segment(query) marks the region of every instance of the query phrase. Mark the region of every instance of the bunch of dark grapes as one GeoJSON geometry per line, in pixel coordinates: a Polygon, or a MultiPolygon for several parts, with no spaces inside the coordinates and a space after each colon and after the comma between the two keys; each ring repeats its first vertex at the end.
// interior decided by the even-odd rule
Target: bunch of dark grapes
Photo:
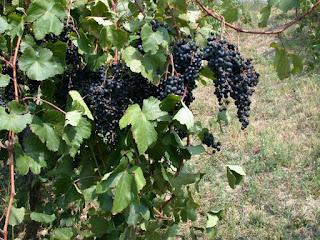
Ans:
{"type": "Polygon", "coordinates": [[[0,95],[0,105],[1,107],[5,107],[6,106],[6,102],[3,97],[4,96],[0,95]]]}
{"type": "Polygon", "coordinates": [[[201,51],[195,42],[184,39],[185,40],[178,41],[174,47],[172,55],[173,55],[175,69],[182,80],[184,85],[183,95],[184,99],[183,99],[187,106],[191,104],[194,99],[192,92],[196,87],[196,80],[198,79],[200,70],[201,68],[203,55],[201,51]]]}
{"type": "Polygon", "coordinates": [[[108,77],[107,70],[104,66],[99,68],[96,72],[88,72],[84,74],[84,78],[74,84],[77,90],[79,90],[95,117],[96,129],[97,133],[104,138],[105,141],[110,144],[115,144],[117,141],[118,123],[129,103],[129,102],[125,97],[127,94],[127,86],[121,77],[121,70],[120,66],[112,66],[110,74],[113,77],[108,77]]]}
{"type": "Polygon", "coordinates": [[[234,99],[237,110],[237,116],[242,125],[242,129],[245,129],[249,124],[249,115],[251,102],[250,98],[254,92],[255,88],[258,83],[259,74],[255,70],[250,60],[246,60],[241,56],[239,51],[236,46],[226,41],[212,37],[208,39],[208,44],[204,51],[204,59],[208,61],[208,65],[215,74],[217,78],[215,85],[215,90],[214,94],[218,97],[219,105],[223,106],[229,97],[234,99]]]}
{"type": "Polygon", "coordinates": [[[182,77],[176,76],[169,76],[161,81],[161,82],[158,86],[158,96],[160,99],[164,99],[167,95],[172,94],[174,94],[182,97],[184,93],[184,80],[182,77]]]}
{"type": "Polygon", "coordinates": [[[164,27],[166,26],[162,23],[156,20],[153,20],[149,23],[151,23],[152,29],[154,32],[158,30],[159,28],[164,27]]]}
{"type": "Polygon", "coordinates": [[[214,154],[215,152],[216,151],[220,151],[221,149],[221,143],[217,141],[215,141],[215,139],[212,133],[206,132],[206,134],[205,132],[202,140],[202,143],[214,149],[213,152],[214,154]]]}
{"type": "Polygon", "coordinates": [[[59,40],[67,44],[66,59],[66,68],[61,81],[57,83],[57,91],[56,93],[58,105],[64,107],[66,102],[69,90],[73,88],[73,84],[75,83],[82,73],[82,62],[81,57],[78,51],[78,47],[73,44],[69,37],[69,34],[74,31],[71,27],[65,24],[63,32],[58,36],[51,34],[47,35],[48,40],[50,40],[54,42],[59,40]]]}
{"type": "Polygon", "coordinates": [[[119,121],[123,115],[128,106],[133,103],[137,103],[142,104],[143,100],[156,94],[156,87],[140,75],[135,73],[130,72],[128,68],[120,63],[118,64],[114,64],[108,68],[104,66],[100,67],[96,72],[84,71],[82,73],[82,78],[79,78],[77,82],[73,83],[73,87],[80,92],[95,117],[96,131],[99,135],[103,137],[104,141],[112,145],[116,144],[119,138],[119,121]]]}
{"type": "Polygon", "coordinates": [[[140,74],[135,73],[131,72],[126,66],[126,68],[125,72],[127,73],[127,84],[126,82],[128,89],[128,97],[132,103],[137,103],[141,105],[142,105],[144,99],[146,99],[150,97],[151,96],[157,97],[158,91],[158,90],[157,86],[151,83],[145,78],[140,74]]]}
{"type": "Polygon", "coordinates": [[[187,137],[188,137],[188,133],[187,130],[178,128],[174,130],[176,131],[176,132],[181,139],[183,139],[187,137]]]}

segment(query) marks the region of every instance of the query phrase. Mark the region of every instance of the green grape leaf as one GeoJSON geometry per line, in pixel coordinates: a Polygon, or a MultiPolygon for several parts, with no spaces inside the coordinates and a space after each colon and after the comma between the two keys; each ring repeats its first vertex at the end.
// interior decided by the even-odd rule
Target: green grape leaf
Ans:
{"type": "Polygon", "coordinates": [[[186,129],[191,129],[194,125],[194,117],[191,111],[185,106],[183,106],[176,114],[173,119],[174,120],[176,120],[183,125],[184,125],[188,128],[186,129]]]}
{"type": "Polygon", "coordinates": [[[201,179],[201,174],[199,173],[190,173],[180,172],[180,174],[176,177],[171,180],[171,185],[175,187],[177,189],[181,188],[182,186],[192,184],[196,182],[201,179]]]}
{"type": "Polygon", "coordinates": [[[91,125],[89,121],[85,118],[82,117],[79,122],[77,126],[78,127],[74,127],[69,125],[65,127],[64,132],[62,137],[69,147],[69,154],[73,157],[75,156],[81,145],[84,139],[86,139],[90,137],[91,133],[91,125]]]}
{"type": "Polygon", "coordinates": [[[45,143],[48,149],[52,151],[58,151],[60,144],[60,138],[54,129],[54,128],[51,124],[43,122],[40,118],[36,117],[35,116],[30,126],[31,131],[36,135],[38,136],[42,143],[45,143]]]}
{"type": "Polygon", "coordinates": [[[207,85],[213,82],[215,79],[214,73],[212,72],[208,66],[204,67],[203,67],[200,72],[200,77],[199,75],[200,81],[201,83],[206,86],[207,85]]]}
{"type": "Polygon", "coordinates": [[[274,66],[276,69],[278,76],[280,79],[284,79],[290,76],[291,71],[289,57],[288,59],[288,55],[285,49],[276,43],[273,42],[270,46],[274,48],[275,48],[276,51],[274,61],[274,66]]]}
{"type": "Polygon", "coordinates": [[[178,103],[179,103],[181,99],[179,96],[172,94],[170,94],[165,97],[167,98],[165,98],[161,101],[160,108],[163,111],[169,112],[175,109],[178,103]]]}
{"type": "Polygon", "coordinates": [[[187,10],[188,5],[186,1],[184,0],[162,0],[166,3],[172,5],[171,8],[172,6],[174,10],[176,7],[179,11],[184,12],[187,10]]]}
{"type": "Polygon", "coordinates": [[[6,87],[9,83],[10,81],[10,76],[5,74],[1,74],[0,72],[0,88],[6,87]]]}
{"type": "Polygon", "coordinates": [[[213,214],[209,213],[207,213],[207,217],[206,228],[212,228],[216,226],[219,220],[219,217],[213,214]]]}
{"type": "Polygon", "coordinates": [[[164,239],[169,240],[176,240],[179,229],[179,226],[176,224],[171,225],[173,226],[168,227],[168,228],[165,234],[164,239]]]}
{"type": "Polygon", "coordinates": [[[115,228],[112,221],[108,221],[106,218],[99,216],[94,215],[92,216],[91,216],[89,221],[91,225],[91,228],[95,235],[95,237],[102,237],[104,234],[109,233],[113,230],[115,230],[115,228]]]}
{"type": "Polygon", "coordinates": [[[202,144],[201,145],[193,146],[191,146],[187,147],[187,148],[189,152],[192,156],[197,155],[199,155],[203,153],[204,151],[205,153],[205,149],[202,144]]]}
{"type": "Polygon", "coordinates": [[[65,126],[70,125],[76,127],[79,123],[81,119],[82,115],[82,113],[76,110],[74,111],[67,112],[65,118],[66,118],[65,125],[65,126]]]}
{"type": "Polygon", "coordinates": [[[303,68],[303,59],[299,56],[295,54],[289,54],[289,57],[293,66],[292,70],[292,74],[297,74],[302,72],[303,68]]]}
{"type": "Polygon", "coordinates": [[[9,33],[12,39],[16,37],[17,36],[22,37],[24,29],[24,17],[16,14],[11,14],[8,16],[9,24],[10,24],[9,31],[10,29],[9,33]]]}
{"type": "Polygon", "coordinates": [[[155,83],[159,82],[161,76],[160,72],[163,72],[162,69],[165,64],[166,60],[165,50],[160,50],[155,54],[154,55],[146,54],[144,56],[135,48],[131,46],[128,47],[123,50],[123,58],[126,64],[133,72],[140,73],[151,82],[155,83]]]}
{"type": "Polygon", "coordinates": [[[59,41],[53,43],[52,42],[48,42],[46,45],[46,47],[52,51],[53,55],[53,61],[56,62],[60,63],[64,68],[66,64],[66,59],[67,45],[66,43],[59,41]]]}
{"type": "Polygon", "coordinates": [[[123,58],[126,64],[131,70],[132,71],[136,73],[140,73],[142,71],[143,67],[142,63],[143,57],[141,53],[138,50],[131,46],[128,47],[123,50],[123,58]]]}
{"type": "Polygon", "coordinates": [[[130,125],[132,126],[131,129],[134,138],[138,148],[138,150],[140,154],[144,154],[148,147],[157,140],[157,133],[153,125],[149,120],[148,122],[146,115],[142,112],[140,107],[137,103],[133,105],[129,106],[122,118],[120,120],[119,124],[121,129],[122,129],[130,125]]]}
{"type": "Polygon", "coordinates": [[[160,105],[161,101],[153,97],[148,98],[150,99],[145,99],[143,102],[143,106],[142,111],[145,115],[147,119],[147,120],[151,121],[163,118],[163,117],[168,116],[167,112],[165,112],[160,109],[160,105]]]}
{"type": "Polygon", "coordinates": [[[299,7],[300,3],[299,4],[299,0],[283,0],[279,1],[279,5],[278,3],[280,9],[284,12],[286,12],[294,8],[295,8],[299,7]]]}
{"type": "Polygon", "coordinates": [[[166,59],[165,51],[161,48],[155,55],[145,54],[143,59],[142,62],[143,66],[141,70],[141,74],[151,82],[154,83],[159,83],[161,76],[160,72],[161,73],[165,72],[164,71],[164,67],[166,62],[167,57],[166,59]]]}
{"type": "Polygon", "coordinates": [[[142,45],[145,52],[149,52],[152,54],[156,54],[159,49],[160,45],[167,46],[168,46],[169,39],[169,35],[166,29],[162,28],[154,32],[150,24],[146,24],[141,28],[141,33],[142,45]]]}
{"type": "Polygon", "coordinates": [[[230,6],[224,11],[223,10],[223,15],[225,19],[225,21],[230,22],[235,22],[239,19],[239,15],[240,15],[239,9],[238,7],[230,6]]]}
{"type": "Polygon", "coordinates": [[[19,65],[21,70],[25,71],[27,75],[30,79],[35,80],[41,81],[62,73],[64,70],[61,63],[54,61],[53,57],[53,53],[48,49],[44,48],[39,48],[36,50],[32,48],[27,48],[22,55],[19,60],[19,65]]]}
{"type": "Polygon", "coordinates": [[[36,43],[34,39],[31,35],[25,35],[23,39],[22,38],[20,46],[20,50],[22,53],[28,48],[36,48],[36,43]]]}
{"type": "Polygon", "coordinates": [[[4,33],[9,27],[9,25],[4,17],[0,16],[0,33],[4,33]]]}
{"type": "Polygon", "coordinates": [[[135,184],[137,188],[137,191],[140,192],[146,184],[146,181],[142,171],[141,167],[134,166],[131,170],[133,177],[134,175],[135,184]]]}
{"type": "Polygon", "coordinates": [[[1,34],[0,37],[0,50],[4,52],[7,52],[8,51],[7,40],[3,34],[1,34]]]}
{"type": "Polygon", "coordinates": [[[39,0],[33,0],[27,12],[27,18],[26,20],[33,23],[32,28],[36,38],[39,40],[45,37],[46,34],[51,33],[58,35],[62,32],[63,28],[63,21],[66,16],[66,8],[65,1],[61,0],[45,0],[47,1],[39,0]]]}
{"type": "Polygon", "coordinates": [[[5,130],[12,131],[16,133],[18,133],[24,130],[28,124],[30,124],[32,120],[32,117],[30,113],[17,113],[14,111],[13,111],[9,113],[6,112],[5,108],[1,107],[0,108],[0,130],[5,130]]]}
{"type": "Polygon", "coordinates": [[[107,19],[104,17],[88,17],[88,19],[91,19],[95,21],[100,25],[105,27],[110,26],[114,24],[111,20],[107,19]]]}
{"type": "Polygon", "coordinates": [[[54,220],[55,222],[56,217],[55,214],[50,214],[52,215],[42,213],[34,212],[33,211],[30,215],[31,220],[42,223],[47,224],[51,224],[54,220]]]}
{"type": "Polygon", "coordinates": [[[207,43],[207,40],[209,36],[212,31],[212,26],[208,24],[205,24],[205,25],[199,28],[196,32],[195,40],[197,44],[201,47],[205,47],[207,43]]]}
{"type": "Polygon", "coordinates": [[[20,114],[24,114],[27,110],[26,106],[22,104],[17,101],[14,100],[8,103],[8,107],[10,111],[10,113],[20,114]]]}
{"type": "Polygon", "coordinates": [[[261,9],[260,13],[261,13],[260,23],[259,21],[258,26],[262,28],[262,27],[266,27],[268,23],[269,18],[271,13],[271,7],[268,3],[268,5],[261,9]]]}
{"type": "Polygon", "coordinates": [[[88,54],[92,53],[94,50],[94,45],[93,47],[92,43],[87,34],[85,34],[81,29],[80,31],[80,35],[77,39],[77,45],[80,50],[88,54]]]}
{"type": "Polygon", "coordinates": [[[113,200],[112,214],[116,214],[121,212],[126,208],[128,207],[131,202],[133,198],[132,193],[132,184],[134,180],[132,175],[127,172],[129,171],[126,171],[122,172],[121,176],[117,184],[115,191],[114,202],[113,200]]]}
{"type": "Polygon", "coordinates": [[[20,145],[19,144],[15,144],[14,149],[16,161],[15,160],[16,168],[17,172],[21,175],[25,175],[29,172],[29,168],[33,174],[40,174],[42,166],[31,157],[25,153],[23,151],[20,145]]]}
{"type": "Polygon", "coordinates": [[[59,228],[54,230],[52,235],[52,239],[57,240],[71,240],[73,236],[73,232],[72,228],[59,228]]]}
{"type": "Polygon", "coordinates": [[[182,209],[181,214],[181,218],[182,216],[183,221],[187,221],[188,219],[192,221],[196,221],[197,219],[197,209],[199,208],[199,204],[197,204],[194,200],[189,198],[186,202],[186,206],[182,209]]]}
{"type": "Polygon", "coordinates": [[[15,226],[23,222],[25,214],[25,209],[24,207],[18,208],[17,208],[13,206],[11,209],[9,220],[9,224],[12,226],[15,226]]]}
{"type": "Polygon", "coordinates": [[[127,224],[132,226],[137,224],[139,220],[140,217],[147,221],[150,219],[150,212],[147,207],[143,206],[145,205],[137,204],[131,204],[130,207],[128,216],[127,220],[127,224]]]}
{"type": "Polygon", "coordinates": [[[78,91],[73,90],[68,92],[72,100],[72,108],[80,111],[91,120],[94,120],[93,116],[91,112],[81,96],[78,91]]]}
{"type": "Polygon", "coordinates": [[[24,139],[23,144],[24,152],[33,159],[40,164],[43,168],[47,167],[47,161],[49,161],[52,155],[47,148],[36,135],[28,131],[28,136],[24,139]]]}
{"type": "Polygon", "coordinates": [[[184,21],[192,23],[196,23],[199,19],[201,16],[201,11],[197,10],[189,10],[185,13],[183,13],[179,15],[179,19],[183,20],[184,21]]]}
{"type": "Polygon", "coordinates": [[[244,171],[241,166],[235,165],[227,165],[227,175],[229,186],[233,189],[240,183],[245,175],[246,175],[244,171]]]}
{"type": "Polygon", "coordinates": [[[81,192],[80,192],[84,197],[85,202],[87,205],[91,202],[95,200],[96,196],[97,196],[95,192],[96,190],[96,185],[92,185],[92,186],[86,189],[85,189],[81,192]]]}
{"type": "Polygon", "coordinates": [[[112,26],[108,26],[106,29],[107,33],[107,37],[108,41],[110,41],[112,45],[119,49],[123,48],[127,42],[128,40],[128,33],[125,31],[121,29],[117,29],[113,24],[112,26]]]}
{"type": "Polygon", "coordinates": [[[222,110],[218,112],[217,119],[218,122],[221,123],[223,122],[225,125],[229,125],[230,121],[230,116],[227,110],[222,110]]]}

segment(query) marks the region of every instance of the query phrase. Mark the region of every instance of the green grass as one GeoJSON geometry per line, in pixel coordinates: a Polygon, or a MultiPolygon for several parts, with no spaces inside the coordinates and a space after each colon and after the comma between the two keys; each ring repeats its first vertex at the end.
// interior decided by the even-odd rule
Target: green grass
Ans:
{"type": "MultiPolygon", "coordinates": [[[[202,198],[203,212],[215,207],[224,207],[225,215],[218,228],[218,239],[320,239],[320,93],[320,74],[312,73],[306,73],[284,80],[279,80],[272,66],[270,49],[261,46],[268,46],[274,39],[263,36],[243,36],[245,44],[241,45],[241,50],[245,56],[253,58],[257,69],[261,76],[261,80],[254,98],[251,114],[251,125],[245,132],[241,131],[238,121],[234,116],[230,125],[224,128],[224,133],[220,132],[218,127],[212,129],[223,143],[224,148],[221,153],[194,160],[193,164],[207,174],[203,181],[201,186],[203,194],[202,198]],[[247,175],[243,183],[232,191],[227,183],[225,164],[239,164],[243,166],[247,175]]],[[[196,101],[192,107],[197,118],[208,122],[217,112],[218,107],[212,97],[208,98],[212,93],[212,87],[200,87],[196,94],[196,101]]]]}

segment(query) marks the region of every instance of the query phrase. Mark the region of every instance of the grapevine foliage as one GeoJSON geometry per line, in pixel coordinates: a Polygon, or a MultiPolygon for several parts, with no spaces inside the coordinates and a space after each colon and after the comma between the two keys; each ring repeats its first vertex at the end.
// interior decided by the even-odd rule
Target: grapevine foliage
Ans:
{"type": "MultiPolygon", "coordinates": [[[[9,208],[10,217],[4,214],[0,221],[5,239],[12,234],[22,239],[174,239],[178,234],[181,223],[197,221],[200,209],[198,197],[199,187],[203,174],[195,171],[189,161],[195,155],[204,153],[208,147],[214,152],[222,150],[222,145],[213,134],[213,130],[196,120],[191,110],[194,99],[193,92],[199,84],[199,80],[210,72],[212,83],[212,95],[216,95],[222,113],[234,102],[242,129],[248,127],[251,98],[259,79],[250,60],[245,59],[234,45],[217,35],[217,25],[210,25],[198,6],[188,1],[173,0],[167,1],[96,1],[33,0],[29,1],[13,1],[0,7],[0,60],[2,64],[0,78],[0,154],[1,180],[7,188],[12,182],[7,165],[15,171],[15,193],[0,199],[0,210],[4,212],[9,208]]],[[[208,211],[206,225],[193,224],[190,231],[191,238],[203,234],[214,237],[217,220],[221,218],[221,211],[208,211]]],[[[227,166],[227,178],[232,189],[239,183],[245,174],[240,166],[227,166]]]]}

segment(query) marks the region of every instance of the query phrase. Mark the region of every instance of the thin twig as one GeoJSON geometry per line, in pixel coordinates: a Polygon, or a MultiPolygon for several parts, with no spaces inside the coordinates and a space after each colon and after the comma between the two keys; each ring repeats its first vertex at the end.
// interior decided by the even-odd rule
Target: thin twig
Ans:
{"type": "Polygon", "coordinates": [[[38,97],[25,97],[21,100],[25,101],[26,100],[32,100],[36,102],[39,101],[43,102],[50,106],[54,108],[65,115],[68,113],[66,112],[57,106],[50,102],[45,100],[38,97]]]}
{"type": "Polygon", "coordinates": [[[181,100],[183,103],[188,93],[188,86],[185,86],[184,89],[183,95],[181,99],[181,100]]]}
{"type": "Polygon", "coordinates": [[[13,147],[15,135],[13,132],[9,132],[9,136],[8,155],[9,164],[10,180],[10,195],[8,207],[6,212],[6,216],[5,223],[3,229],[3,236],[4,240],[7,240],[8,232],[8,228],[10,215],[14,200],[15,194],[16,196],[15,189],[15,182],[14,177],[15,179],[14,168],[14,149],[13,147]]]}
{"type": "Polygon", "coordinates": [[[117,6],[115,1],[113,0],[111,0],[112,5],[112,9],[115,13],[116,9],[116,5],[117,6]]]}
{"type": "MultiPolygon", "coordinates": [[[[8,146],[8,159],[9,163],[10,183],[10,195],[9,202],[6,214],[5,223],[3,229],[3,236],[4,240],[7,240],[9,220],[15,196],[16,195],[15,190],[15,181],[14,160],[14,149],[15,133],[11,131],[9,131],[8,146]]],[[[14,92],[15,100],[19,102],[19,96],[17,78],[17,71],[16,67],[17,59],[21,41],[21,37],[18,37],[13,57],[12,58],[10,66],[12,67],[13,73],[13,78],[12,78],[14,86],[14,92]]]]}
{"type": "Polygon", "coordinates": [[[175,69],[173,55],[171,54],[169,55],[170,61],[170,62],[172,69],[172,76],[174,76],[176,71],[175,69]]]}
{"type": "MultiPolygon", "coordinates": [[[[297,17],[291,21],[278,28],[278,30],[268,31],[263,31],[251,30],[243,29],[225,21],[225,25],[233,29],[238,32],[246,33],[251,34],[262,34],[275,35],[281,33],[285,31],[291,27],[296,24],[307,16],[319,5],[320,5],[320,0],[319,0],[311,6],[304,14],[297,17]]],[[[194,0],[195,2],[207,15],[212,17],[221,22],[223,21],[223,17],[219,14],[217,13],[213,10],[208,8],[199,0],[194,0]]]]}
{"type": "Polygon", "coordinates": [[[0,60],[4,62],[5,62],[5,64],[10,66],[11,68],[12,66],[11,62],[6,59],[2,56],[0,56],[0,60]]]}
{"type": "Polygon", "coordinates": [[[102,175],[100,171],[98,162],[92,147],[92,145],[90,145],[90,151],[93,157],[95,164],[97,168],[98,173],[100,178],[102,178],[102,175]]]}
{"type": "Polygon", "coordinates": [[[21,41],[21,37],[19,37],[17,41],[15,50],[12,62],[13,76],[14,90],[15,100],[18,101],[19,101],[18,82],[17,84],[17,72],[16,68],[17,58],[20,46],[21,41]]]}

